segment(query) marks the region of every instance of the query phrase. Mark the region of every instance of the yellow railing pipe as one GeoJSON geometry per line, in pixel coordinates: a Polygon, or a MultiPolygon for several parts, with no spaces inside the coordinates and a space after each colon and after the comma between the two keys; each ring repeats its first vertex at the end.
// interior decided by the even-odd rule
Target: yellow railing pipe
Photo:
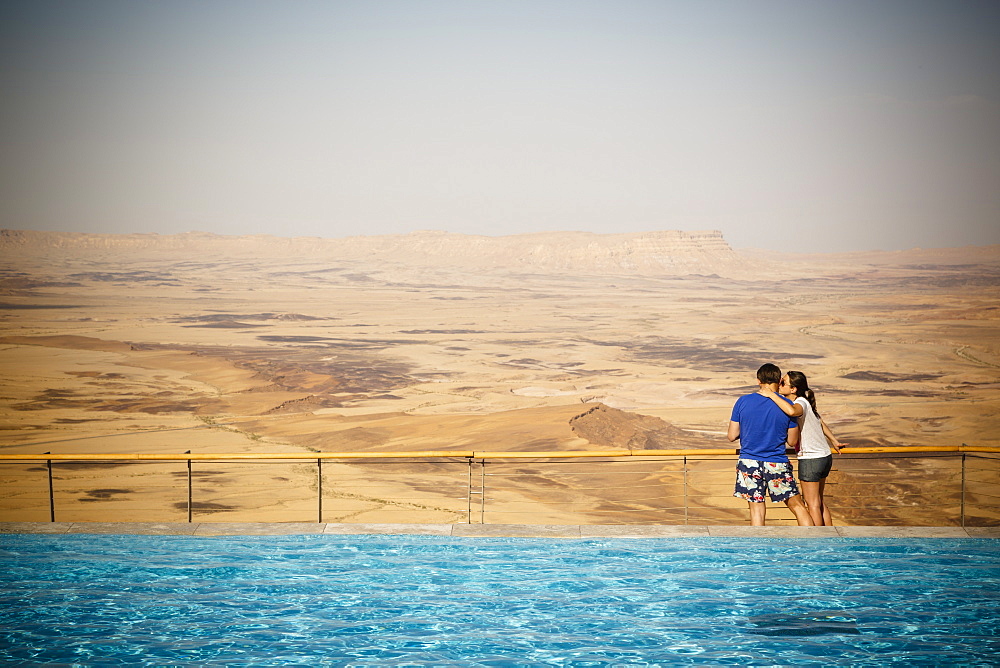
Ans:
{"type": "Polygon", "coordinates": [[[469,458],[475,454],[471,451],[416,451],[412,452],[366,452],[266,453],[111,453],[104,454],[84,453],[14,454],[0,454],[0,461],[35,461],[42,460],[65,461],[115,460],[144,461],[158,460],[162,461],[213,460],[305,460],[328,459],[381,459],[404,458],[469,458]]]}
{"type": "MultiPolygon", "coordinates": [[[[457,458],[472,459],[542,459],[636,457],[735,456],[735,451],[730,449],[662,449],[654,450],[530,451],[433,450],[405,452],[340,452],[236,453],[0,453],[0,461],[102,461],[113,460],[136,461],[277,460],[362,459],[457,458]]],[[[960,445],[952,446],[847,447],[843,449],[843,454],[938,452],[967,452],[1000,453],[1000,447],[960,445]]]]}

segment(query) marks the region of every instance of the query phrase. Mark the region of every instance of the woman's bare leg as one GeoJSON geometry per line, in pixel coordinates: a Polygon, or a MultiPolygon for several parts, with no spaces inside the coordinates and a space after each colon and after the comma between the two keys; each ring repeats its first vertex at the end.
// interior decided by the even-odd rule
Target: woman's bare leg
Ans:
{"type": "Polygon", "coordinates": [[[823,509],[823,524],[826,526],[832,526],[832,515],[828,505],[825,502],[825,489],[826,479],[824,478],[819,483],[819,491],[820,499],[823,509]]]}
{"type": "Polygon", "coordinates": [[[814,526],[815,524],[810,514],[810,511],[803,502],[802,495],[796,495],[785,501],[787,507],[792,511],[795,516],[799,526],[814,526]]]}
{"type": "Polygon", "coordinates": [[[810,482],[800,481],[800,485],[805,502],[808,507],[808,511],[814,525],[819,526],[824,526],[824,509],[822,499],[821,488],[822,482],[810,482]]]}

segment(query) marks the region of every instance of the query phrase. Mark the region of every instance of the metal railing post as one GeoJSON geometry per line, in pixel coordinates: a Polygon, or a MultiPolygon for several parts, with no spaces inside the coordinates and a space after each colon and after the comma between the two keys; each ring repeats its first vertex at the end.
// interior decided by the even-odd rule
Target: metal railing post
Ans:
{"type": "Polygon", "coordinates": [[[484,523],[485,503],[485,459],[480,460],[481,471],[480,478],[480,486],[478,490],[474,490],[474,471],[475,457],[471,455],[468,459],[469,466],[467,492],[467,520],[469,524],[473,524],[473,504],[472,499],[473,495],[480,495],[480,523],[484,523]]]}
{"type": "MultiPolygon", "coordinates": [[[[52,460],[47,460],[47,470],[48,480],[49,496],[50,518],[50,522],[55,522],[55,513],[54,496],[53,479],[52,460]]],[[[51,452],[47,452],[44,454],[51,454],[51,452]]]]}
{"type": "Polygon", "coordinates": [[[318,504],[318,523],[323,523],[323,508],[322,465],[322,458],[317,458],[317,477],[318,499],[317,506],[318,504]]]}
{"type": "MultiPolygon", "coordinates": [[[[192,523],[193,519],[193,480],[192,461],[189,457],[187,460],[187,505],[188,523],[192,523]]],[[[183,454],[191,454],[190,450],[183,454]]]]}
{"type": "Polygon", "coordinates": [[[687,456],[684,456],[683,461],[683,486],[684,508],[685,525],[688,525],[689,521],[688,484],[688,469],[687,456]]]}
{"type": "Polygon", "coordinates": [[[473,470],[474,458],[469,456],[468,461],[467,499],[467,523],[472,525],[472,498],[473,492],[472,488],[473,484],[473,470]]]}
{"type": "Polygon", "coordinates": [[[964,451],[961,455],[961,525],[964,529],[966,520],[966,467],[967,463],[966,459],[967,455],[964,451]]]}

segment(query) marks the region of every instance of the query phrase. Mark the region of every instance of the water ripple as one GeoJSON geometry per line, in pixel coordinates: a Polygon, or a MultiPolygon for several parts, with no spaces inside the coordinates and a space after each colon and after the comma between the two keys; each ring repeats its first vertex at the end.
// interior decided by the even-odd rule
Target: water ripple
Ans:
{"type": "Polygon", "coordinates": [[[411,536],[299,536],[201,538],[188,536],[0,535],[0,661],[7,663],[59,663],[85,665],[374,665],[401,664],[482,666],[503,665],[869,665],[916,664],[995,665],[1000,663],[1000,556],[992,540],[805,539],[760,541],[696,538],[633,540],[460,539],[411,536]]]}

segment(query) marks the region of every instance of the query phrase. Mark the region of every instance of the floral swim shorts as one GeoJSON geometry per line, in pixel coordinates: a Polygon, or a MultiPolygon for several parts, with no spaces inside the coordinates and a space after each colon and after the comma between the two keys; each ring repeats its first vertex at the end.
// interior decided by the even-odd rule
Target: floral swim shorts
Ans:
{"type": "Polygon", "coordinates": [[[773,502],[781,502],[799,494],[799,490],[795,481],[791,464],[787,463],[766,462],[752,459],[740,458],[737,465],[737,477],[735,487],[734,496],[751,502],[764,503],[765,499],[764,493],[767,492],[773,502]]]}

